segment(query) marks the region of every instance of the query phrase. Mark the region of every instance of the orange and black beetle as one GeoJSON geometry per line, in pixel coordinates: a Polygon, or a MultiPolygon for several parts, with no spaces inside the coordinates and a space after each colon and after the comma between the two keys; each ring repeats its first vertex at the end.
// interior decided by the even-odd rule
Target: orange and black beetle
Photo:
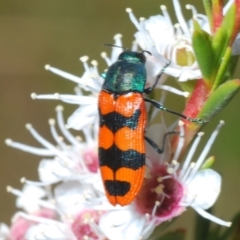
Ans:
{"type": "Polygon", "coordinates": [[[100,120],[99,139],[99,155],[100,169],[107,197],[110,203],[113,205],[119,204],[123,206],[128,204],[133,201],[140,189],[144,178],[145,170],[145,140],[150,144],[161,154],[162,151],[152,140],[144,136],[147,116],[145,106],[145,101],[149,102],[159,109],[170,112],[191,121],[201,123],[200,119],[192,119],[167,109],[156,101],[142,97],[144,93],[150,93],[156,85],[162,73],[157,77],[156,81],[152,87],[145,89],[146,77],[146,70],[145,65],[146,59],[144,52],[150,53],[146,51],[140,52],[135,52],[126,50],[119,55],[117,62],[110,66],[106,74],[104,83],[101,90],[98,103],[100,120]]]}

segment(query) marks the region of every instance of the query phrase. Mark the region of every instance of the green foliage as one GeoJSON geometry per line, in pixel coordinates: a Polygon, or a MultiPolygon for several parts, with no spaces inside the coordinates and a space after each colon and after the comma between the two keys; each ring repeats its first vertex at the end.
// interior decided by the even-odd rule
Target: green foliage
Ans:
{"type": "Polygon", "coordinates": [[[238,91],[240,86],[240,80],[231,80],[224,83],[216,90],[212,93],[210,95],[207,101],[200,112],[198,116],[200,118],[208,121],[225,106],[233,97],[238,91]]]}
{"type": "Polygon", "coordinates": [[[212,156],[207,159],[205,161],[201,167],[201,170],[207,169],[212,167],[215,161],[215,157],[213,156],[212,156]]]}
{"type": "Polygon", "coordinates": [[[196,58],[200,68],[201,69],[204,80],[208,82],[209,83],[211,82],[214,76],[213,70],[214,68],[214,53],[212,48],[211,39],[210,35],[202,29],[196,21],[194,21],[194,26],[195,30],[192,36],[192,42],[195,53],[196,58]]]}
{"type": "MultiPolygon", "coordinates": [[[[231,44],[234,33],[234,30],[236,18],[236,7],[234,3],[224,17],[221,25],[213,35],[211,35],[203,30],[195,20],[194,23],[194,30],[192,38],[193,46],[196,57],[203,76],[204,81],[209,85],[212,91],[218,88],[218,86],[228,79],[224,78],[224,77],[228,68],[231,58],[232,51],[231,44]]],[[[211,3],[209,0],[205,0],[204,3],[208,16],[211,20],[211,3]]]]}
{"type": "Polygon", "coordinates": [[[232,52],[231,47],[227,47],[225,52],[222,58],[221,59],[221,60],[214,83],[213,88],[212,86],[212,90],[213,90],[219,86],[224,80],[224,74],[225,74],[230,61],[231,55],[232,52]]]}

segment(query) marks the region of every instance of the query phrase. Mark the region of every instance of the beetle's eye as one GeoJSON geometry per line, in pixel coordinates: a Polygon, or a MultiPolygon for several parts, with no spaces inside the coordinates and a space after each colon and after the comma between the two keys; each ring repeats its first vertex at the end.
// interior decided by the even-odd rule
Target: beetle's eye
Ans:
{"type": "Polygon", "coordinates": [[[143,53],[137,53],[136,56],[140,61],[140,62],[145,63],[146,62],[146,58],[143,53]]]}

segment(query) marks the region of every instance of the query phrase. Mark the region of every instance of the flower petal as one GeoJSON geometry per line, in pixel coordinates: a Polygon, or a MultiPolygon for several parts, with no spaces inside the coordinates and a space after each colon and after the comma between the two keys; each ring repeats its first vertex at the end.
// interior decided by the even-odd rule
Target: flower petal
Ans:
{"type": "Polygon", "coordinates": [[[188,198],[187,201],[188,201],[190,205],[196,205],[203,209],[207,209],[211,207],[214,204],[218,197],[220,192],[221,186],[221,176],[215,171],[211,169],[204,169],[206,170],[201,170],[197,172],[194,178],[190,183],[188,186],[187,193],[188,198]]]}

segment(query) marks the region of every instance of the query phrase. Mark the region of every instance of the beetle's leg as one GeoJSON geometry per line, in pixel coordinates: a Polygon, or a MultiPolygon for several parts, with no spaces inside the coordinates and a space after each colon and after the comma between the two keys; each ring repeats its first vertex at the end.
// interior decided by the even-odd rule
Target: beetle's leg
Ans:
{"type": "Polygon", "coordinates": [[[160,154],[162,154],[164,151],[164,149],[166,141],[167,136],[173,134],[179,134],[179,132],[177,131],[169,131],[171,132],[166,132],[168,133],[164,134],[162,145],[160,149],[159,146],[152,140],[146,136],[144,137],[147,142],[160,154]]]}
{"type": "Polygon", "coordinates": [[[144,88],[144,93],[149,94],[152,92],[158,83],[158,82],[162,75],[165,71],[167,67],[171,64],[171,61],[169,61],[162,69],[160,73],[156,78],[155,82],[152,86],[145,89],[144,88]]]}
{"type": "Polygon", "coordinates": [[[146,98],[144,98],[145,101],[150,103],[154,106],[159,109],[170,113],[174,115],[176,115],[191,122],[195,122],[201,124],[202,124],[206,123],[207,122],[201,119],[195,118],[191,118],[184,115],[180,113],[173,111],[169,109],[168,109],[161,104],[154,100],[146,98]]]}

